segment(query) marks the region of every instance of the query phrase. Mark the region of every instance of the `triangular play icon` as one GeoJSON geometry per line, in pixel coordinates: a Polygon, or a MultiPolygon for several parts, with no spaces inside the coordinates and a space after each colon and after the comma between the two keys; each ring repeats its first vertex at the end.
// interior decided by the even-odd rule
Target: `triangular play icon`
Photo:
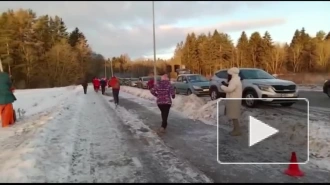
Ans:
{"type": "Polygon", "coordinates": [[[279,132],[278,130],[257,119],[252,116],[249,116],[249,147],[250,147],[256,144],[273,135],[279,132]]]}

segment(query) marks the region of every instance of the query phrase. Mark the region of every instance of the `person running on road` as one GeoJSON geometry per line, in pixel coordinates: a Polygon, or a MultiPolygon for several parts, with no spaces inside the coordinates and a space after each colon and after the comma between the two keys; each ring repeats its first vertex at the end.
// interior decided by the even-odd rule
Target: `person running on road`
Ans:
{"type": "Polygon", "coordinates": [[[107,84],[106,78],[102,78],[100,81],[101,89],[103,96],[105,92],[105,88],[107,84]]]}
{"type": "Polygon", "coordinates": [[[113,98],[114,98],[114,102],[116,106],[117,107],[119,103],[119,98],[120,84],[119,79],[114,76],[113,76],[110,81],[109,83],[112,88],[113,98]]]}
{"type": "Polygon", "coordinates": [[[86,76],[85,78],[82,79],[81,85],[83,86],[84,94],[87,94],[88,81],[86,76]]]}
{"type": "Polygon", "coordinates": [[[161,128],[157,131],[163,134],[166,130],[168,122],[167,124],[169,113],[172,103],[172,99],[176,98],[175,97],[175,93],[174,88],[171,84],[167,75],[168,74],[164,74],[161,78],[161,80],[150,90],[151,94],[155,96],[157,98],[156,102],[161,112],[162,121],[161,128]]]}
{"type": "Polygon", "coordinates": [[[99,79],[95,77],[93,80],[93,83],[95,92],[99,92],[98,91],[100,87],[100,80],[99,79]]]}
{"type": "MultiPolygon", "coordinates": [[[[228,71],[228,85],[224,82],[221,83],[224,84],[220,87],[226,94],[226,98],[242,98],[242,85],[241,80],[239,76],[239,69],[235,67],[234,68],[230,68],[228,71]]],[[[225,106],[225,114],[233,123],[233,130],[229,133],[233,136],[237,136],[241,135],[241,131],[239,123],[239,119],[241,115],[241,100],[227,100],[225,106]]]]}
{"type": "Polygon", "coordinates": [[[11,81],[9,76],[7,73],[3,72],[2,64],[0,62],[0,95],[1,93],[0,100],[0,111],[1,117],[2,127],[7,127],[15,122],[13,105],[12,103],[17,100],[13,93],[13,89],[11,81]]]}

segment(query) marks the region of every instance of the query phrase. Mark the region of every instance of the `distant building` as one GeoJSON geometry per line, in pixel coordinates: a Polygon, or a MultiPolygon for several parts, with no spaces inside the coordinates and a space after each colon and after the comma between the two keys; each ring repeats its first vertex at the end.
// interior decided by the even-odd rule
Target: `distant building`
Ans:
{"type": "Polygon", "coordinates": [[[185,68],[185,65],[183,65],[182,66],[181,61],[171,61],[166,67],[166,72],[169,74],[170,78],[175,78],[180,74],[184,74],[191,73],[191,71],[190,70],[185,68]]]}

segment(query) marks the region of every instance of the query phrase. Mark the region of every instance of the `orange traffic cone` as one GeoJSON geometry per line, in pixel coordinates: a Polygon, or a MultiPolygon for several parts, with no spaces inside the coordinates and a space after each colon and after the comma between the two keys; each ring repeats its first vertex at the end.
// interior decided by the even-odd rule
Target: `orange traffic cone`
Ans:
{"type": "Polygon", "coordinates": [[[304,176],[304,174],[300,169],[298,164],[297,163],[297,157],[295,152],[292,152],[290,163],[291,161],[291,164],[289,164],[288,168],[285,172],[285,174],[286,174],[293,177],[299,177],[304,176]]]}

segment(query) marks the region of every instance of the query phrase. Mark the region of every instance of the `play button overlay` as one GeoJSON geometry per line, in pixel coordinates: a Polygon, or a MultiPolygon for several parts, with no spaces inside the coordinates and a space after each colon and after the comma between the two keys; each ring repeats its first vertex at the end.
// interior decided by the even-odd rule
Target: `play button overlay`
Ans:
{"type": "Polygon", "coordinates": [[[308,103],[305,99],[299,98],[297,104],[291,107],[276,105],[260,105],[255,108],[247,108],[243,106],[238,110],[240,104],[237,99],[221,99],[217,106],[217,162],[221,164],[290,164],[290,160],[292,152],[296,152],[298,164],[304,164],[308,162],[309,158],[309,112],[308,103]],[[236,111],[241,115],[238,121],[241,135],[236,137],[238,131],[232,132],[235,125],[237,126],[237,122],[233,120],[233,116],[237,115],[236,111]],[[233,113],[227,113],[232,109],[233,113]],[[228,109],[223,108],[227,105],[228,109]]]}
{"type": "Polygon", "coordinates": [[[249,116],[249,145],[250,147],[260,142],[277,133],[278,133],[278,130],[268,125],[257,119],[252,116],[249,116]]]}

